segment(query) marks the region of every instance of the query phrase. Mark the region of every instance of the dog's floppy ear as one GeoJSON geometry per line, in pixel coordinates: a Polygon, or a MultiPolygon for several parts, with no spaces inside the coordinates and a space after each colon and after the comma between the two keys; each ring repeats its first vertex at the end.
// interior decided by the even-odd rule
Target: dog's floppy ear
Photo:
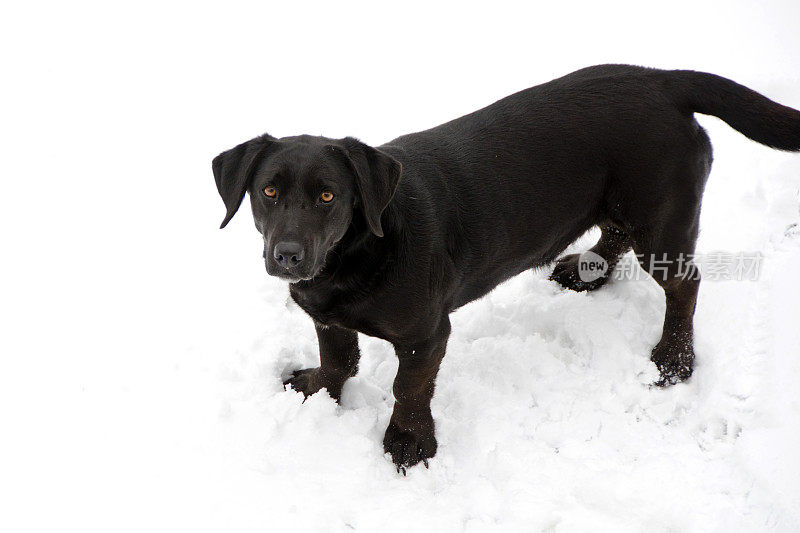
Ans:
{"type": "Polygon", "coordinates": [[[341,146],[335,146],[342,150],[355,175],[360,199],[360,204],[370,230],[376,235],[380,237],[384,236],[381,224],[381,215],[395,193],[400,177],[402,168],[400,162],[384,152],[363,143],[355,138],[348,137],[341,140],[341,146]]]}
{"type": "Polygon", "coordinates": [[[275,143],[276,139],[268,134],[264,134],[220,154],[212,160],[212,168],[218,191],[224,202],[227,212],[220,228],[224,228],[236,213],[245,195],[248,183],[255,169],[265,154],[275,143]]]}

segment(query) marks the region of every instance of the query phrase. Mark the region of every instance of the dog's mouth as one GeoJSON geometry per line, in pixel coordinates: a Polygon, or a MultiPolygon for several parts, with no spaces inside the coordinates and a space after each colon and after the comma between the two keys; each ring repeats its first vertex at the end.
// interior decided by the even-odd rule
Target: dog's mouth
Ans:
{"type": "Polygon", "coordinates": [[[300,276],[289,271],[284,270],[273,273],[268,272],[268,274],[283,280],[287,281],[291,284],[296,283],[302,281],[307,281],[313,279],[313,276],[300,276]]]}
{"type": "Polygon", "coordinates": [[[321,268],[313,268],[309,271],[286,268],[269,261],[266,261],[266,270],[268,275],[272,276],[291,283],[296,283],[302,281],[307,281],[313,279],[320,272],[321,268]]]}

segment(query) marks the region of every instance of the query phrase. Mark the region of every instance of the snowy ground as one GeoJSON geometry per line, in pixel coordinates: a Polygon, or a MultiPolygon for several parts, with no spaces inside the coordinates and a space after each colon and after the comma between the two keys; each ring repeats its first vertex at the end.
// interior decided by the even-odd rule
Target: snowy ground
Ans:
{"type": "MultiPolygon", "coordinates": [[[[774,152],[747,140],[716,119],[701,116],[715,147],[716,161],[705,196],[699,251],[762,252],[759,280],[703,282],[696,315],[696,372],[689,382],[662,391],[645,386],[656,375],[647,355],[659,336],[664,307],[662,291],[649,279],[615,281],[592,295],[560,291],[542,272],[526,272],[452,315],[453,331],[432,402],[440,451],[430,465],[399,477],[379,444],[392,409],[391,384],[398,364],[387,343],[362,336],[362,369],[345,387],[340,406],[321,393],[305,401],[280,382],[293,369],[317,364],[317,348],[311,321],[289,301],[285,284],[264,275],[260,243],[245,206],[225,232],[215,230],[224,212],[213,185],[209,161],[219,151],[259,133],[351,135],[376,143],[453,118],[512,92],[586,65],[608,61],[711,70],[749,85],[788,105],[800,108],[800,5],[789,1],[766,10],[754,3],[727,3],[724,10],[677,2],[671,11],[647,12],[631,1],[620,19],[586,3],[579,18],[554,8],[516,13],[512,7],[488,11],[426,7],[425,14],[376,9],[357,18],[334,10],[230,4],[223,12],[208,6],[160,4],[126,12],[103,3],[21,8],[0,24],[10,84],[3,86],[1,145],[8,150],[0,198],[4,251],[0,392],[0,530],[7,531],[800,531],[800,283],[800,155],[774,152]]],[[[575,251],[591,246],[595,233],[574,244],[575,251]]]]}

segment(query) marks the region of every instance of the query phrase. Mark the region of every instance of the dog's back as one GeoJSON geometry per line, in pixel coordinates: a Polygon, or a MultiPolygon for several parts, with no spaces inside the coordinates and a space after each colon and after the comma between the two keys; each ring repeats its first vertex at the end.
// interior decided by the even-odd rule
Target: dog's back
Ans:
{"type": "MultiPolygon", "coordinates": [[[[658,91],[660,71],[627,66],[610,65],[589,68],[512,95],[482,109],[432,129],[395,139],[380,148],[400,159],[406,170],[397,191],[400,203],[405,193],[418,199],[421,188],[430,194],[431,209],[439,213],[437,229],[452,242],[457,270],[465,272],[464,285],[452,302],[455,308],[479,296],[499,282],[523,270],[552,261],[571,242],[609,215],[606,201],[616,168],[632,160],[648,166],[654,158],[661,162],[665,154],[662,145],[670,145],[677,156],[684,156],[691,147],[696,129],[691,118],[681,114],[663,91],[658,91]],[[420,170],[420,179],[410,176],[420,170]]],[[[641,183],[649,177],[637,175],[641,183]]]]}

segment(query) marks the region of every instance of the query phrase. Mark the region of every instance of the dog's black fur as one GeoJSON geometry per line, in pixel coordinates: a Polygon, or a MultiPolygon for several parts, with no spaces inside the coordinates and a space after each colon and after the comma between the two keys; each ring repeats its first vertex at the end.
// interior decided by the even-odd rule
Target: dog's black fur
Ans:
{"type": "Polygon", "coordinates": [[[265,134],[221,154],[212,162],[216,183],[227,208],[224,228],[249,190],[256,227],[264,238],[267,271],[289,280],[291,297],[315,320],[320,350],[321,367],[297,371],[287,383],[309,396],[324,387],[337,400],[345,381],[357,371],[359,353],[356,331],[390,341],[396,349],[400,365],[393,389],[396,402],[383,445],[400,470],[434,456],[437,446],[429,403],[450,330],[449,313],[524,270],[553,262],[568,245],[593,226],[602,227],[602,237],[592,250],[609,262],[604,276],[588,284],[579,278],[577,255],[559,259],[551,278],[567,288],[591,291],[604,283],[615,261],[632,247],[645,268],[665,290],[667,305],[662,338],[651,354],[665,385],[686,379],[693,373],[692,321],[699,282],[697,268],[680,263],[680,255],[694,253],[702,194],[712,161],[710,139],[692,116],[695,112],[714,115],[757,142],[782,150],[800,151],[800,113],[720,76],[690,71],[667,71],[622,65],[606,65],[587,68],[509,96],[485,108],[432,129],[400,137],[375,149],[352,138],[339,139],[305,136],[277,139],[265,134]],[[334,193],[333,202],[319,199],[323,191],[334,193]]]}

